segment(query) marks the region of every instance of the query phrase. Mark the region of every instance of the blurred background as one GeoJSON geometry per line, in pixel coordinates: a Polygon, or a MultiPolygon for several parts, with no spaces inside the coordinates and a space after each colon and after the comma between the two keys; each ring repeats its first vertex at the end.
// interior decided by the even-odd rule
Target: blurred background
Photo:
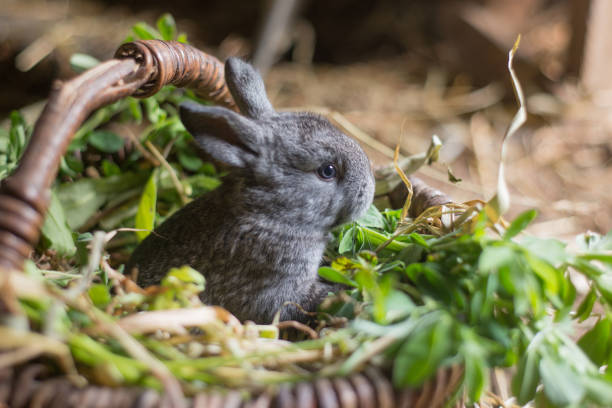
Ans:
{"type": "Polygon", "coordinates": [[[507,53],[520,32],[523,40],[514,64],[528,100],[529,120],[512,141],[506,171],[513,199],[512,216],[529,208],[539,208],[540,215],[530,231],[534,234],[572,240],[573,236],[588,229],[604,233],[612,228],[612,138],[612,77],[608,70],[612,56],[612,3],[608,0],[403,0],[356,1],[274,0],[243,1],[237,0],[162,0],[0,0],[0,122],[14,109],[21,109],[32,122],[40,112],[53,80],[74,76],[69,61],[73,53],[86,53],[102,60],[111,58],[118,45],[130,34],[133,24],[142,21],[152,25],[162,13],[171,13],[191,44],[223,59],[233,54],[251,59],[265,76],[269,96],[276,107],[337,111],[358,128],[362,143],[376,166],[391,162],[393,148],[400,140],[403,155],[425,150],[434,133],[444,141],[440,162],[420,172],[423,179],[459,201],[490,198],[495,190],[502,137],[517,108],[507,68],[507,53]],[[448,183],[448,165],[461,183],[448,183]]]}

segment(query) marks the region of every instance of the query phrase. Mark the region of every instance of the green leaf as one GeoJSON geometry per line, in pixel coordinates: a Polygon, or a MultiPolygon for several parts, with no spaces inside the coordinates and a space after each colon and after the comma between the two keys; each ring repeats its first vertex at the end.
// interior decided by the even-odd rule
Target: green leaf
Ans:
{"type": "Polygon", "coordinates": [[[105,177],[107,177],[115,175],[120,175],[121,171],[120,167],[116,164],[108,160],[104,159],[101,165],[102,171],[105,177]]]}
{"type": "Polygon", "coordinates": [[[487,273],[496,271],[503,267],[510,265],[515,262],[516,254],[514,250],[506,246],[489,246],[484,248],[481,254],[478,262],[478,266],[480,270],[487,273]]]}
{"type": "Polygon", "coordinates": [[[610,338],[612,327],[611,321],[607,318],[603,318],[592,328],[582,336],[578,342],[579,346],[590,359],[594,363],[598,366],[604,365],[609,359],[610,338]]]}
{"type": "Polygon", "coordinates": [[[147,98],[142,101],[144,105],[147,118],[152,124],[157,124],[163,121],[167,117],[167,113],[162,109],[160,107],[158,102],[153,98],[147,98]]]}
{"type": "Polygon", "coordinates": [[[88,289],[88,294],[94,305],[99,308],[103,308],[109,304],[111,300],[111,295],[109,290],[107,286],[103,284],[94,284],[88,289]]]}
{"type": "Polygon", "coordinates": [[[385,225],[384,217],[374,205],[372,204],[368,209],[364,215],[359,218],[356,222],[360,225],[364,227],[384,229],[385,225]]]}
{"type": "Polygon", "coordinates": [[[135,231],[139,241],[144,240],[154,228],[155,217],[156,213],[157,189],[157,171],[153,171],[145,187],[140,200],[137,213],[135,217],[135,228],[146,230],[144,231],[135,231]]]}
{"type": "Polygon", "coordinates": [[[389,294],[385,298],[385,308],[386,314],[384,317],[384,321],[389,322],[394,322],[406,317],[414,310],[415,306],[414,302],[410,298],[410,297],[403,292],[398,290],[391,290],[389,294]]]}
{"type": "Polygon", "coordinates": [[[70,61],[71,68],[76,72],[80,73],[87,70],[93,68],[101,62],[93,56],[86,54],[76,53],[71,56],[70,61]]]}
{"type": "Polygon", "coordinates": [[[76,157],[73,156],[69,154],[62,157],[65,161],[66,166],[71,170],[68,171],[71,171],[77,174],[82,173],[84,169],[84,165],[82,161],[76,157]]]}
{"type": "Polygon", "coordinates": [[[507,229],[504,234],[503,239],[510,240],[521,232],[535,219],[538,214],[536,210],[532,209],[524,212],[519,215],[516,218],[507,229]]]}
{"type": "MultiPolygon", "coordinates": [[[[381,277],[370,293],[374,301],[372,310],[372,314],[376,322],[383,323],[389,323],[388,318],[389,314],[387,310],[388,298],[391,292],[393,284],[395,280],[395,276],[391,274],[386,274],[381,277]]],[[[371,277],[375,278],[374,273],[371,273],[371,277]]]]}
{"type": "Polygon", "coordinates": [[[118,135],[112,132],[108,131],[94,131],[89,134],[88,139],[89,144],[99,150],[106,153],[115,153],[121,149],[124,145],[124,139],[118,135]]]}
{"type": "MultiPolygon", "coordinates": [[[[388,242],[390,237],[389,234],[384,233],[376,231],[376,230],[360,226],[357,227],[358,234],[356,234],[356,239],[367,244],[372,250],[376,248],[380,245],[388,242]]],[[[395,252],[400,251],[405,248],[411,245],[411,244],[394,239],[386,245],[384,251],[390,251],[395,252]]]]}
{"type": "Polygon", "coordinates": [[[197,174],[184,180],[193,190],[193,196],[196,196],[206,192],[211,191],[218,187],[221,183],[220,178],[207,176],[203,174],[197,174]]]}
{"type": "Polygon", "coordinates": [[[441,315],[434,323],[426,327],[417,327],[400,348],[396,357],[393,369],[393,381],[396,387],[402,387],[419,386],[439,369],[441,361],[448,355],[451,350],[452,342],[452,333],[453,323],[449,316],[445,315],[441,315]]]}
{"type": "Polygon", "coordinates": [[[7,149],[7,154],[9,163],[17,162],[20,158],[25,148],[27,142],[28,136],[27,128],[25,120],[19,111],[12,111],[10,115],[11,126],[9,132],[9,139],[7,149]]]}
{"type": "Polygon", "coordinates": [[[589,253],[581,255],[580,254],[580,258],[589,261],[596,260],[594,261],[599,261],[605,264],[612,265],[612,255],[608,254],[600,253],[589,253]]]}
{"type": "Polygon", "coordinates": [[[138,124],[140,124],[142,120],[143,115],[142,114],[142,108],[140,102],[141,101],[137,99],[132,97],[125,98],[128,102],[128,107],[134,121],[138,124]]]}
{"type": "MultiPolygon", "coordinates": [[[[142,377],[147,371],[146,365],[140,361],[111,352],[108,347],[97,342],[85,334],[75,334],[69,338],[68,343],[75,360],[92,367],[96,367],[99,371],[105,371],[112,370],[112,374],[116,375],[111,380],[125,382],[133,384],[142,379],[142,377]]],[[[100,372],[99,375],[104,375],[100,372]]]]}
{"type": "MultiPolygon", "coordinates": [[[[0,128],[0,153],[7,153],[9,141],[9,130],[2,128],[0,128]]],[[[1,157],[5,158],[5,156],[0,156],[1,157]]],[[[5,163],[4,160],[3,163],[5,163]]]]}
{"type": "Polygon", "coordinates": [[[374,271],[368,268],[360,268],[355,272],[354,278],[357,283],[359,287],[367,292],[371,295],[376,293],[378,289],[377,278],[374,271]]]}
{"type": "Polygon", "coordinates": [[[544,388],[544,392],[546,396],[551,402],[557,406],[566,406],[580,403],[585,394],[585,389],[582,384],[580,376],[566,363],[549,357],[543,357],[539,365],[539,371],[544,388]]]}
{"type": "Polygon", "coordinates": [[[409,236],[412,241],[413,242],[418,245],[422,246],[424,248],[429,249],[430,247],[429,243],[419,234],[417,233],[411,233],[409,236]]]}
{"type": "Polygon", "coordinates": [[[602,296],[608,303],[612,303],[612,274],[607,273],[596,277],[594,277],[594,281],[602,296]]]}
{"type": "Polygon", "coordinates": [[[343,284],[354,287],[358,287],[357,283],[340,272],[335,269],[328,267],[320,267],[318,271],[319,276],[329,281],[337,283],[343,284]]]}
{"type": "Polygon", "coordinates": [[[591,289],[580,304],[576,311],[576,317],[580,323],[590,317],[594,304],[597,299],[597,295],[594,289],[591,289]]]}
{"type": "Polygon", "coordinates": [[[205,278],[201,273],[187,265],[177,268],[172,268],[165,277],[161,280],[161,286],[179,288],[185,293],[182,294],[196,294],[205,290],[205,278]]]}
{"type": "Polygon", "coordinates": [[[342,238],[339,245],[338,252],[341,254],[343,254],[353,250],[356,230],[356,227],[353,226],[346,230],[345,230],[342,238]]]}
{"type": "Polygon", "coordinates": [[[522,405],[526,404],[534,398],[540,381],[539,367],[540,359],[538,353],[533,350],[527,349],[519,363],[517,371],[512,380],[512,391],[517,398],[519,404],[522,405]]]}
{"type": "Polygon", "coordinates": [[[156,29],[145,23],[141,22],[142,23],[138,23],[132,27],[132,30],[137,37],[142,40],[161,39],[161,35],[156,29]]]}
{"type": "Polygon", "coordinates": [[[214,164],[213,164],[209,162],[204,162],[202,166],[199,170],[201,174],[212,177],[216,177],[217,176],[217,172],[215,168],[214,164]]]}
{"type": "Polygon", "coordinates": [[[565,249],[566,245],[562,242],[554,239],[541,239],[533,237],[526,237],[521,240],[520,244],[535,255],[554,266],[557,266],[567,261],[568,256],[565,249]]]}
{"type": "Polygon", "coordinates": [[[576,299],[576,288],[571,280],[566,276],[560,272],[560,285],[561,283],[560,291],[560,295],[563,302],[565,306],[560,311],[565,315],[570,313],[576,299]]]}
{"type": "Polygon", "coordinates": [[[402,261],[407,264],[411,264],[417,262],[422,259],[425,250],[421,245],[412,244],[397,253],[397,259],[402,261]]]}
{"type": "Polygon", "coordinates": [[[119,227],[122,222],[128,220],[133,220],[138,210],[138,202],[133,200],[129,200],[118,207],[107,213],[100,219],[99,225],[102,229],[107,230],[111,230],[119,227]]]}
{"type": "Polygon", "coordinates": [[[582,382],[587,391],[589,400],[593,401],[597,404],[603,407],[608,407],[612,406],[612,377],[608,375],[587,375],[582,377],[582,382]]]}
{"type": "Polygon", "coordinates": [[[525,258],[535,274],[540,278],[549,294],[554,295],[558,295],[560,290],[561,285],[560,280],[564,278],[557,270],[548,263],[534,256],[527,255],[525,258]]]}
{"type": "Polygon", "coordinates": [[[162,39],[167,41],[171,41],[175,39],[176,31],[176,26],[175,21],[172,15],[167,13],[160,17],[157,21],[157,27],[162,39]]]}
{"type": "Polygon", "coordinates": [[[98,209],[108,201],[110,197],[131,189],[140,185],[146,180],[147,175],[144,173],[139,174],[127,172],[120,175],[97,179],[93,179],[85,178],[78,181],[61,184],[57,189],[57,193],[65,213],[68,225],[71,229],[75,230],[82,226],[98,209]]]}
{"type": "Polygon", "coordinates": [[[56,251],[59,255],[68,256],[73,256],[76,252],[76,248],[71,231],[67,224],[64,210],[54,189],[51,192],[51,199],[44,223],[41,230],[42,235],[48,243],[48,247],[56,251]]]}
{"type": "Polygon", "coordinates": [[[191,155],[184,152],[179,152],[178,155],[179,162],[182,167],[193,172],[197,171],[202,167],[203,163],[202,159],[194,155],[191,155]]]}
{"type": "Polygon", "coordinates": [[[468,396],[471,401],[479,401],[486,384],[488,375],[488,368],[484,353],[479,343],[473,341],[463,345],[463,351],[465,368],[464,379],[466,388],[468,392],[468,396]]]}

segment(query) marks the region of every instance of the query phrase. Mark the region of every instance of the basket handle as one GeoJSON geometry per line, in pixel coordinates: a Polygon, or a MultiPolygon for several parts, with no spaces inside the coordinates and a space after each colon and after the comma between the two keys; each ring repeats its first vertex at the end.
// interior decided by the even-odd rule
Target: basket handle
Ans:
{"type": "Polygon", "coordinates": [[[219,60],[188,45],[173,41],[147,40],[123,44],[117,51],[114,59],[105,62],[64,83],[58,81],[54,83],[50,97],[34,128],[30,141],[14,173],[3,180],[0,186],[0,267],[22,269],[24,261],[38,241],[45,214],[50,200],[50,188],[56,177],[60,162],[75,132],[92,111],[127,96],[146,97],[154,94],[167,84],[190,88],[198,95],[215,103],[237,110],[224,80],[223,65],[219,60]]]}

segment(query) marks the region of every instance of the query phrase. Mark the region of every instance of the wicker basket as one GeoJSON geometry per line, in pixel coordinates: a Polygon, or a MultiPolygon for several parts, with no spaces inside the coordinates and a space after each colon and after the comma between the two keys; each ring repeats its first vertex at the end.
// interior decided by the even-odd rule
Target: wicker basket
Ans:
{"type": "MultiPolygon", "coordinates": [[[[22,270],[24,261],[38,241],[42,224],[49,202],[49,189],[56,176],[60,161],[74,133],[93,110],[128,96],[146,97],[154,94],[167,84],[193,89],[199,96],[231,109],[237,110],[224,81],[222,64],[215,58],[183,43],[152,40],[124,44],[117,51],[114,59],[107,61],[65,83],[55,83],[49,101],[35,126],[31,140],[15,172],[3,181],[0,190],[0,272],[11,270],[22,270]]],[[[388,374],[371,367],[347,378],[320,379],[313,382],[282,386],[254,395],[251,400],[245,401],[238,389],[224,394],[218,393],[198,394],[188,402],[191,407],[269,407],[436,407],[443,406],[457,389],[462,377],[462,368],[456,367],[441,370],[435,378],[418,390],[393,390],[388,374]]],[[[39,361],[32,361],[24,365],[12,366],[0,370],[0,405],[14,407],[157,407],[177,405],[155,391],[131,387],[115,388],[92,386],[78,387],[64,377],[57,377],[49,367],[39,361]]],[[[439,204],[447,199],[445,195],[431,193],[429,186],[417,181],[415,185],[415,197],[422,194],[435,198],[429,205],[439,204]]],[[[0,298],[0,307],[4,319],[9,318],[16,310],[3,287],[0,298]]]]}

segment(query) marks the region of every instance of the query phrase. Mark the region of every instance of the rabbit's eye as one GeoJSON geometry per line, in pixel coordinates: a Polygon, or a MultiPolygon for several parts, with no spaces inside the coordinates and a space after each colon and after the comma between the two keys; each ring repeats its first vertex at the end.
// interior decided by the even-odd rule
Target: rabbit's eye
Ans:
{"type": "Polygon", "coordinates": [[[330,180],[336,177],[337,173],[337,171],[335,165],[328,163],[326,163],[319,167],[316,171],[318,176],[322,179],[326,180],[330,180]]]}

